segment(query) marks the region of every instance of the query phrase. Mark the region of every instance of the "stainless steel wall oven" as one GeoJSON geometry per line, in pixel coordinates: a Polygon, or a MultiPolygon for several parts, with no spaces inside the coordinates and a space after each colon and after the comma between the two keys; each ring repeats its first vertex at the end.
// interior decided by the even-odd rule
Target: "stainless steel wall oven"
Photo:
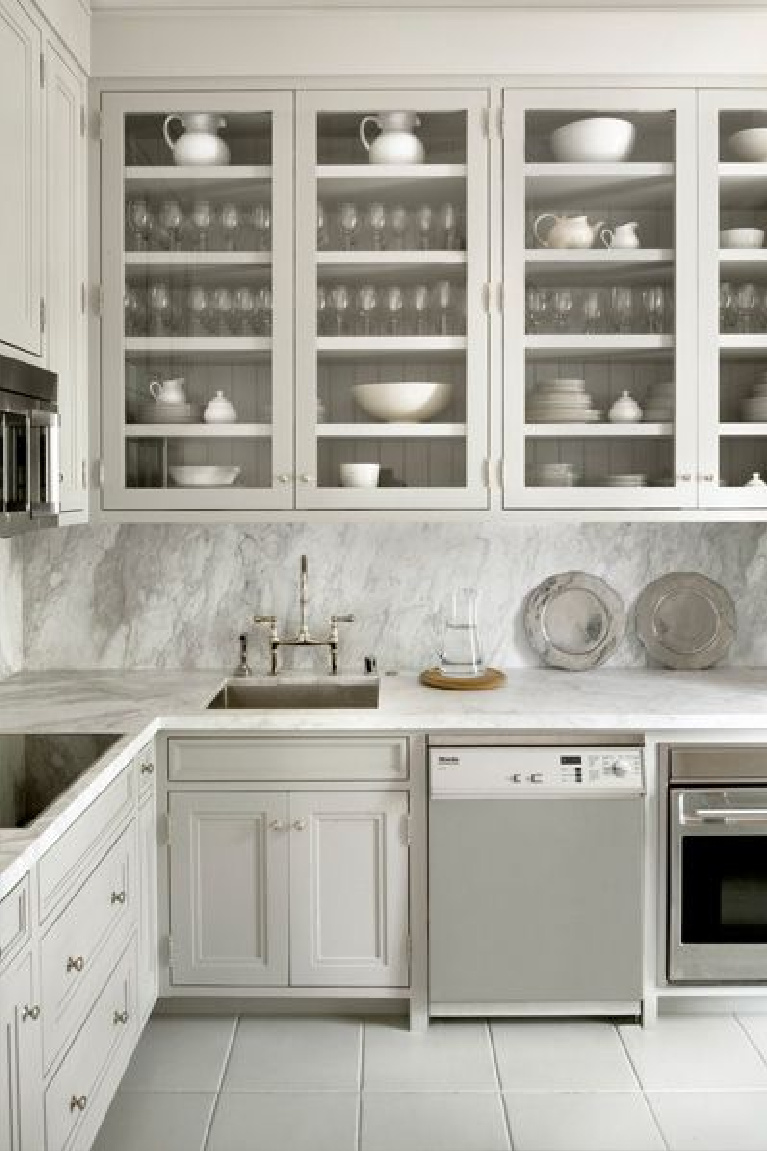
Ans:
{"type": "Polygon", "coordinates": [[[57,523],[60,508],[59,419],[57,401],[57,376],[53,373],[7,357],[0,357],[0,476],[2,483],[0,494],[0,535],[6,536],[35,527],[51,526],[57,523]]]}

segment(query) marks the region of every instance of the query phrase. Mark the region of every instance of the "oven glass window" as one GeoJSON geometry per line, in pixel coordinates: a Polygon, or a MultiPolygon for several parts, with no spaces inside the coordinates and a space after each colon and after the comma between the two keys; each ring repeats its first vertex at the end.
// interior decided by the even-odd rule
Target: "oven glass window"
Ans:
{"type": "Polygon", "coordinates": [[[767,943],[767,837],[746,835],[735,837],[702,836],[685,838],[682,843],[682,943],[767,943]]]}

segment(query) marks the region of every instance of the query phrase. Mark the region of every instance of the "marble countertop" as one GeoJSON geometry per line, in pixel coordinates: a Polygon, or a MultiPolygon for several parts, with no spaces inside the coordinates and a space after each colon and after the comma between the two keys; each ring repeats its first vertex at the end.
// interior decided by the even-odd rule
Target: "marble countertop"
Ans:
{"type": "Polygon", "coordinates": [[[21,674],[0,681],[0,732],[105,732],[124,737],[26,830],[0,830],[0,896],[7,892],[117,774],[142,745],[159,730],[304,732],[309,731],[500,732],[589,730],[607,732],[666,733],[700,730],[747,730],[767,734],[767,668],[691,672],[621,669],[572,674],[543,668],[509,671],[507,683],[498,690],[472,693],[433,690],[420,685],[414,673],[382,677],[379,707],[374,710],[206,711],[205,706],[227,677],[219,671],[50,672],[21,674]]]}

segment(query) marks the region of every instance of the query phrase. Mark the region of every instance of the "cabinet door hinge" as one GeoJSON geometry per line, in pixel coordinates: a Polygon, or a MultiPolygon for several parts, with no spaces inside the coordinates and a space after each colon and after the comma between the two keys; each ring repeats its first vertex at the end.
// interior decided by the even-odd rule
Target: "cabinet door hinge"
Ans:
{"type": "Polygon", "coordinates": [[[482,310],[488,315],[490,311],[491,291],[491,284],[489,281],[482,284],[481,293],[481,302],[482,310]]]}
{"type": "Polygon", "coordinates": [[[80,136],[85,139],[87,127],[87,119],[85,105],[81,103],[80,108],[80,136]]]}
{"type": "Polygon", "coordinates": [[[88,484],[88,478],[87,461],[84,457],[81,462],[81,485],[83,490],[87,490],[88,484]]]}
{"type": "Polygon", "coordinates": [[[81,313],[85,316],[87,309],[87,289],[85,281],[82,281],[80,287],[80,299],[81,313]]]}
{"type": "Polygon", "coordinates": [[[498,312],[503,315],[504,303],[504,285],[502,281],[499,281],[496,287],[497,299],[498,312]]]}
{"type": "Polygon", "coordinates": [[[102,284],[99,284],[94,286],[91,293],[92,301],[92,310],[95,315],[101,317],[103,313],[104,292],[102,284]]]}
{"type": "Polygon", "coordinates": [[[412,961],[412,936],[410,932],[407,933],[405,940],[406,959],[409,968],[412,961]]]}
{"type": "Polygon", "coordinates": [[[42,296],[40,299],[40,325],[41,333],[45,333],[46,321],[46,307],[45,300],[42,296]]]}
{"type": "Polygon", "coordinates": [[[481,118],[482,122],[482,134],[484,139],[489,139],[490,135],[491,121],[491,116],[490,107],[485,106],[481,110],[482,114],[481,118]]]}
{"type": "Polygon", "coordinates": [[[173,954],[173,940],[171,935],[169,934],[167,938],[167,948],[168,966],[171,967],[173,962],[174,955],[173,954]]]}
{"type": "Polygon", "coordinates": [[[504,139],[505,131],[505,117],[503,105],[499,105],[497,109],[497,119],[496,117],[498,139],[502,140],[504,139]]]}
{"type": "Polygon", "coordinates": [[[105,471],[103,459],[100,458],[96,460],[96,468],[97,484],[100,489],[104,489],[105,479],[105,471]]]}
{"type": "Polygon", "coordinates": [[[413,841],[412,818],[410,815],[404,816],[403,833],[403,840],[405,845],[411,846],[413,841]]]}
{"type": "Polygon", "coordinates": [[[46,70],[45,55],[41,51],[39,60],[40,68],[40,87],[43,88],[45,87],[46,77],[46,70]]]}
{"type": "Polygon", "coordinates": [[[93,111],[92,122],[92,130],[94,139],[101,141],[103,138],[103,117],[102,112],[98,109],[93,111]]]}

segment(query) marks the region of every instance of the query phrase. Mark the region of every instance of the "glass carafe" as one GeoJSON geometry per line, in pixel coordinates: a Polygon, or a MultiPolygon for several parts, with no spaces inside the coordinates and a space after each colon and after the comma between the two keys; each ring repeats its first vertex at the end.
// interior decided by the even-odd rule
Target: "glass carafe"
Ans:
{"type": "Polygon", "coordinates": [[[458,677],[477,676],[484,672],[485,666],[478,635],[477,620],[477,610],[478,596],[476,589],[469,587],[462,587],[455,590],[450,597],[445,609],[442,624],[442,641],[439,656],[441,673],[446,676],[458,677]]]}

